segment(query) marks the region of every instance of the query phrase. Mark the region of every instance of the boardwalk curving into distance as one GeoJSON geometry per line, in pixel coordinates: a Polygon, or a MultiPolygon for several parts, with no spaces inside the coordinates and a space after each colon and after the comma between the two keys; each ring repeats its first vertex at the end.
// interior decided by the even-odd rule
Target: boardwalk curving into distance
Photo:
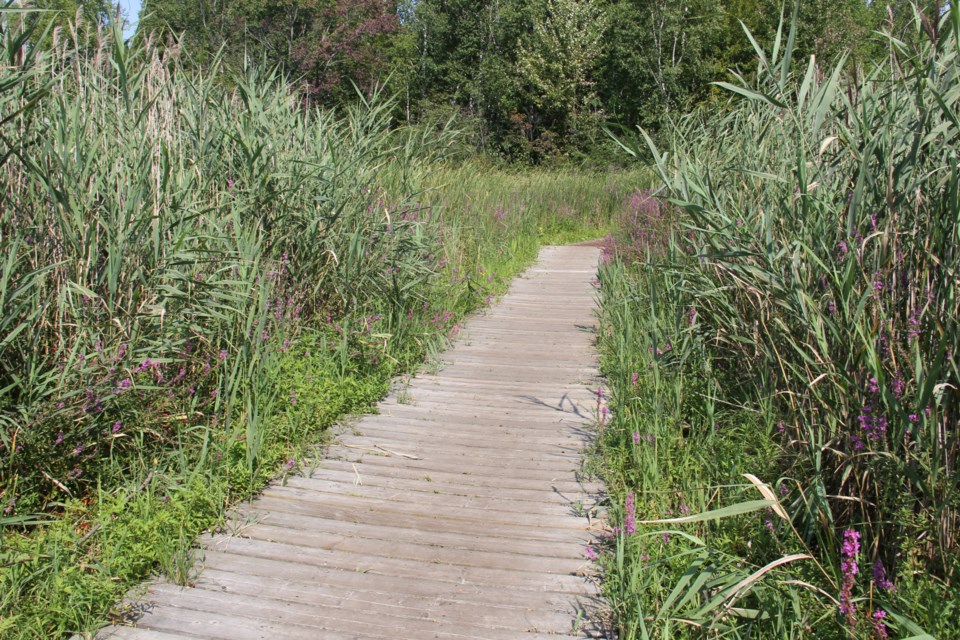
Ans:
{"type": "Polygon", "coordinates": [[[597,408],[593,285],[598,257],[596,247],[544,247],[537,263],[515,282],[499,304],[471,320],[437,374],[421,375],[380,403],[380,413],[349,424],[307,475],[291,477],[237,510],[228,531],[202,538],[202,568],[191,588],[153,583],[139,599],[143,612],[135,627],[109,627],[96,637],[152,640],[199,638],[230,640],[277,639],[546,639],[599,637],[590,620],[599,595],[583,550],[598,534],[599,524],[589,518],[594,488],[580,483],[577,473],[597,408]]]}

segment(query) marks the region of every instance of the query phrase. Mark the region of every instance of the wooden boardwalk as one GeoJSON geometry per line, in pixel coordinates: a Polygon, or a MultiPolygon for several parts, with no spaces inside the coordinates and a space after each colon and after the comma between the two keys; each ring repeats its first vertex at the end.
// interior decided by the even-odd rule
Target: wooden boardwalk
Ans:
{"type": "Polygon", "coordinates": [[[577,473],[597,408],[593,286],[599,250],[592,247],[548,247],[497,306],[471,319],[438,374],[419,376],[380,404],[380,414],[363,418],[346,428],[308,476],[293,476],[238,510],[230,531],[202,539],[202,568],[192,588],[153,583],[141,599],[144,612],[134,627],[110,627],[96,637],[153,640],[200,638],[231,640],[276,639],[546,639],[598,637],[590,618],[598,596],[584,546],[597,535],[598,524],[590,519],[592,487],[580,484],[577,473]]]}

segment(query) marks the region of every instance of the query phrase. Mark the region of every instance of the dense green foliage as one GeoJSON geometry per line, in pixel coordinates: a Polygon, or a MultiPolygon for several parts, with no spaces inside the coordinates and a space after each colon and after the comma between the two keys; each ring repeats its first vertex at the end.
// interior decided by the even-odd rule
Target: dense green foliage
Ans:
{"type": "Polygon", "coordinates": [[[602,270],[604,366],[612,386],[613,417],[600,444],[620,529],[608,543],[606,588],[617,613],[622,637],[726,637],[813,638],[957,637],[960,509],[957,352],[960,336],[956,273],[960,267],[960,168],[955,150],[960,137],[958,68],[960,9],[954,8],[934,30],[919,13],[911,26],[914,47],[894,37],[887,40],[889,62],[855,83],[844,80],[842,59],[833,69],[790,63],[795,32],[780,32],[772,49],[757,48],[761,69],[756,79],[727,86],[740,97],[734,109],[680,121],[662,152],[649,138],[643,152],[652,154],[661,178],[658,198],[637,199],[637,213],[608,245],[608,262],[602,270]]]}
{"type": "MultiPolygon", "coordinates": [[[[546,164],[571,159],[604,165],[621,161],[601,129],[605,123],[659,129],[672,117],[720,97],[708,83],[726,78],[728,68],[752,74],[755,67],[742,23],[762,42],[771,42],[783,7],[782,0],[426,0],[409,1],[353,0],[333,3],[268,0],[236,2],[181,0],[146,0],[140,32],[164,39],[179,33],[201,63],[222,50],[228,60],[263,57],[299,80],[313,97],[334,105],[349,96],[351,81],[367,89],[389,70],[392,89],[404,98],[395,116],[408,122],[456,114],[473,133],[475,147],[512,160],[546,164]]],[[[911,11],[909,2],[871,3],[862,0],[804,0],[799,17],[795,56],[801,61],[814,54],[830,65],[842,54],[851,53],[849,71],[885,55],[869,34],[883,26],[902,31],[911,11]]],[[[925,11],[935,23],[939,4],[929,1],[925,11]]]]}

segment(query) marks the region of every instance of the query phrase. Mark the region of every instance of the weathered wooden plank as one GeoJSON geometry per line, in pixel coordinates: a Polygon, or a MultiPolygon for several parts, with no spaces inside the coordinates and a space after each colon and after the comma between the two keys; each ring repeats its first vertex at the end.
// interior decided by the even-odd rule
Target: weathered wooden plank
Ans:
{"type": "Polygon", "coordinates": [[[401,466],[421,470],[426,474],[433,472],[445,472],[486,479],[508,479],[512,481],[531,480],[532,484],[526,486],[562,486],[569,488],[577,484],[574,479],[578,466],[573,462],[560,466],[539,462],[523,465],[501,465],[495,456],[491,455],[484,458],[474,457],[468,460],[465,453],[458,461],[439,457],[427,460],[421,457],[411,459],[398,454],[404,452],[389,453],[352,449],[347,446],[337,445],[329,449],[329,455],[347,460],[353,463],[380,466],[401,466]]]}
{"type": "Polygon", "coordinates": [[[321,473],[314,473],[308,477],[290,477],[286,483],[299,486],[292,481],[299,480],[306,482],[316,481],[322,484],[338,484],[345,491],[351,487],[366,486],[419,493],[445,494],[488,499],[505,499],[517,504],[546,503],[554,506],[549,508],[569,508],[573,504],[580,504],[586,495],[593,493],[586,488],[581,488],[574,492],[564,493],[550,487],[535,489],[516,489],[474,484],[459,483],[432,478],[428,480],[401,476],[369,470],[361,475],[354,469],[333,469],[328,467],[321,473]]]}
{"type": "Polygon", "coordinates": [[[550,450],[579,452],[589,444],[588,432],[577,425],[553,433],[547,432],[543,435],[526,433],[522,428],[514,427],[470,428],[471,424],[461,425],[452,421],[437,422],[391,417],[378,420],[365,420],[353,425],[352,430],[357,435],[372,437],[392,435],[399,439],[431,438],[437,441],[484,448],[491,443],[503,444],[508,439],[510,450],[538,452],[541,447],[550,450]]]}
{"type": "Polygon", "coordinates": [[[538,633],[534,628],[528,631],[495,629],[491,627],[475,627],[441,620],[358,615],[348,616],[335,609],[327,609],[323,615],[314,615],[306,608],[293,603],[246,597],[240,595],[228,596],[205,590],[191,590],[187,599],[183,594],[163,590],[151,594],[150,598],[160,606],[154,620],[148,615],[141,624],[156,628],[177,628],[185,623],[191,630],[203,624],[205,634],[213,630],[216,638],[325,638],[397,638],[401,628],[405,638],[432,638],[448,640],[514,640],[519,632],[523,637],[538,640],[556,640],[556,636],[538,633]]]}
{"type": "Polygon", "coordinates": [[[98,632],[95,636],[97,640],[188,640],[195,639],[197,636],[189,636],[152,630],[144,628],[140,628],[113,626],[104,629],[98,632]]]}
{"type": "Polygon", "coordinates": [[[205,548],[221,549],[254,557],[287,561],[352,571],[368,572],[407,578],[412,580],[424,577],[454,584],[480,584],[492,586],[508,584],[515,588],[533,591],[552,591],[580,595],[589,595],[590,591],[582,579],[574,574],[523,571],[442,563],[371,555],[346,551],[309,548],[304,546],[234,537],[217,536],[201,541],[205,548]]]}
{"type": "Polygon", "coordinates": [[[554,413],[559,412],[576,415],[573,408],[580,407],[581,411],[589,409],[595,399],[595,395],[584,393],[549,396],[519,391],[502,391],[494,390],[488,391],[474,390],[470,391],[421,387],[408,388],[403,399],[392,396],[383,402],[383,406],[388,407],[398,404],[419,405],[425,403],[453,405],[462,408],[471,408],[477,406],[489,408],[493,405],[497,407],[497,411],[528,412],[529,417],[552,417],[554,413]]]}
{"type": "Polygon", "coordinates": [[[562,471],[577,467],[582,458],[569,447],[562,447],[555,445],[544,446],[543,451],[539,453],[530,450],[512,449],[510,439],[493,440],[486,446],[475,443],[469,446],[464,443],[431,437],[427,435],[416,437],[389,434],[373,435],[366,432],[352,436],[349,448],[360,451],[368,451],[373,455],[388,454],[392,451],[396,454],[409,455],[434,458],[445,457],[451,460],[487,460],[492,458],[503,465],[534,466],[541,469],[556,469],[562,471]]]}
{"type": "Polygon", "coordinates": [[[315,608],[336,609],[375,618],[383,616],[450,619],[455,618],[470,625],[509,628],[561,628],[578,614],[578,606],[574,600],[546,607],[539,600],[531,606],[506,605],[494,598],[480,607],[472,598],[438,596],[434,590],[424,594],[410,593],[406,585],[383,585],[371,583],[366,590],[353,586],[346,590],[338,584],[292,580],[284,577],[251,575],[246,573],[234,573],[211,569],[206,571],[195,586],[205,590],[261,597],[266,593],[270,599],[308,604],[315,608]]]}
{"type": "Polygon", "coordinates": [[[399,403],[381,406],[381,415],[404,417],[420,417],[435,421],[448,420],[463,424],[491,424],[497,426],[515,426],[530,430],[535,433],[539,431],[551,432],[560,424],[582,426],[589,416],[587,408],[580,408],[581,414],[556,411],[542,412],[536,415],[526,415],[522,412],[508,409],[483,411],[478,407],[460,407],[446,406],[442,403],[430,403],[429,412],[424,411],[424,407],[419,407],[415,404],[408,405],[399,403]]]}
{"type": "Polygon", "coordinates": [[[441,564],[536,573],[555,573],[560,572],[575,574],[583,569],[586,563],[582,554],[582,549],[569,549],[551,556],[505,553],[501,551],[481,551],[449,547],[430,541],[410,542],[391,540],[387,545],[383,539],[327,533],[295,528],[289,528],[265,522],[245,528],[240,536],[249,539],[307,547],[311,549],[342,551],[374,557],[383,557],[441,564]]]}
{"type": "Polygon", "coordinates": [[[414,527],[443,534],[448,533],[466,535],[484,535],[492,539],[503,539],[505,544],[514,539],[521,538],[536,542],[581,542],[585,544],[593,540],[595,536],[590,530],[563,532],[552,532],[544,529],[517,524],[509,525],[492,523],[479,529],[473,522],[430,518],[373,511],[357,507],[349,509],[331,508],[320,511],[312,506],[289,501],[264,498],[263,500],[242,509],[239,513],[241,517],[253,521],[260,520],[272,512],[281,512],[293,515],[337,519],[346,522],[372,526],[403,527],[414,527]]]}
{"type": "Polygon", "coordinates": [[[323,508],[350,507],[355,506],[380,512],[440,518],[472,522],[478,526],[495,523],[508,524],[518,524],[557,529],[582,529],[584,525],[579,518],[570,517],[571,514],[540,514],[520,509],[512,510],[501,507],[497,501],[439,494],[423,494],[415,496],[405,496],[399,491],[387,499],[364,494],[362,489],[351,494],[331,493],[295,487],[269,487],[261,497],[291,500],[323,508]]]}
{"type": "Polygon", "coordinates": [[[305,478],[293,477],[286,483],[287,487],[316,493],[320,501],[336,496],[346,496],[352,499],[367,499],[388,500],[428,504],[434,508],[454,508],[458,505],[465,505],[478,511],[493,507],[500,512],[526,514],[532,518],[537,515],[555,515],[567,517],[571,514],[572,505],[542,500],[516,500],[494,495],[482,496],[466,495],[441,491],[436,488],[424,490],[429,483],[416,483],[416,488],[410,489],[389,485],[362,484],[357,486],[350,481],[333,481],[320,478],[305,478]]]}
{"type": "Polygon", "coordinates": [[[334,468],[348,470],[354,473],[361,480],[368,475],[373,475],[422,480],[427,483],[435,483],[439,486],[453,485],[466,487],[471,486],[551,492],[559,492],[570,495],[590,492],[592,485],[571,480],[565,476],[547,480],[540,478],[531,479],[514,477],[509,475],[494,475],[466,472],[459,467],[452,471],[446,471],[425,465],[414,465],[417,461],[395,464],[396,460],[371,456],[361,463],[345,459],[328,459],[318,463],[317,469],[334,468]]]}
{"type": "Polygon", "coordinates": [[[432,545],[455,549],[496,552],[509,556],[514,554],[550,557],[581,557],[584,553],[584,546],[581,542],[569,540],[555,541],[531,540],[525,537],[493,537],[481,532],[459,533],[428,531],[418,528],[389,525],[379,522],[375,525],[352,522],[320,516],[291,514],[280,511],[264,513],[256,521],[246,522],[239,520],[230,525],[239,535],[245,534],[248,527],[261,523],[292,529],[301,529],[332,536],[369,538],[374,540],[407,542],[432,545]]]}
{"type": "Polygon", "coordinates": [[[414,580],[380,573],[351,571],[286,561],[261,558],[220,551],[206,551],[205,572],[198,579],[203,581],[208,571],[223,571],[241,575],[280,579],[314,585],[323,585],[339,591],[345,597],[354,592],[379,592],[436,599],[439,603],[454,602],[472,603],[476,607],[491,608],[517,607],[547,611],[561,611],[575,614],[577,603],[590,602],[591,595],[586,596],[556,592],[519,589],[507,584],[495,585],[456,583],[438,580],[423,575],[414,580]]]}

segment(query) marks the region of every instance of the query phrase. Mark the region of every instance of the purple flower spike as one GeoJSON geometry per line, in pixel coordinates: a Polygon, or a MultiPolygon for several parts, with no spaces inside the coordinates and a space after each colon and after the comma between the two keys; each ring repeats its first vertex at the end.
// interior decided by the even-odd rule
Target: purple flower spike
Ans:
{"type": "Polygon", "coordinates": [[[636,514],[635,497],[632,492],[628,492],[626,497],[625,504],[624,531],[628,536],[636,533],[636,514]]]}
{"type": "Polygon", "coordinates": [[[836,251],[837,255],[837,259],[841,261],[845,258],[849,250],[846,241],[840,241],[837,246],[836,251]]]}
{"type": "Polygon", "coordinates": [[[883,621],[887,615],[885,611],[881,609],[877,609],[872,616],[873,620],[874,632],[877,638],[884,640],[889,637],[887,628],[883,621]]]}
{"type": "Polygon", "coordinates": [[[877,588],[886,591],[894,591],[896,588],[894,584],[889,580],[888,580],[885,568],[881,560],[877,559],[874,563],[873,568],[873,576],[874,582],[877,588]]]}
{"type": "Polygon", "coordinates": [[[843,579],[840,597],[840,611],[844,614],[851,629],[856,626],[855,605],[852,601],[853,589],[859,569],[857,562],[857,557],[860,551],[860,533],[853,529],[847,529],[844,533],[841,551],[841,570],[843,579]]]}

